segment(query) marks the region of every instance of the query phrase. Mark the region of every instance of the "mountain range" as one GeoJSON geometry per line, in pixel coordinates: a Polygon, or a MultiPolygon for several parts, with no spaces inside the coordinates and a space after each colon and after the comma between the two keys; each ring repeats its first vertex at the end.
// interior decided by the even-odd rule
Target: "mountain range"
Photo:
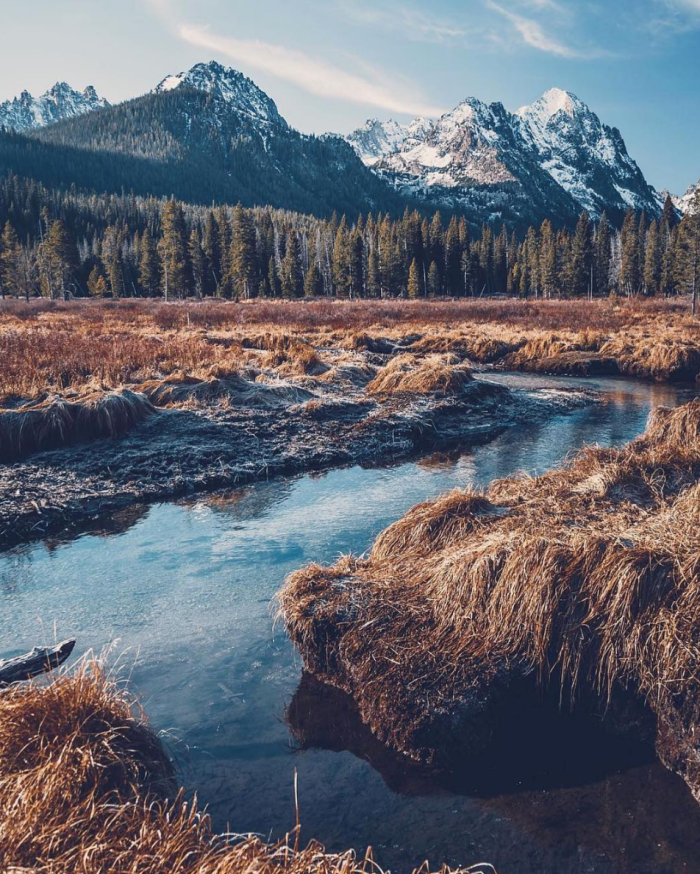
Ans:
{"type": "MultiPolygon", "coordinates": [[[[264,204],[318,214],[382,211],[398,213],[408,206],[428,211],[438,208],[463,214],[474,224],[487,222],[523,225],[551,218],[559,224],[572,223],[584,208],[597,217],[604,211],[618,224],[629,207],[658,216],[665,199],[649,183],[628,153],[620,131],[606,125],[573,93],[552,88],[533,104],[511,113],[501,104],[469,98],[437,120],[418,118],[408,124],[373,119],[345,138],[336,135],[308,136],[295,131],[280,114],[274,101],[242,73],[212,61],[164,78],[149,94],[111,107],[91,86],[80,93],[61,82],[37,99],[26,93],[0,105],[0,169],[39,179],[46,184],[71,185],[105,191],[133,190],[137,193],[179,197],[199,203],[242,201],[245,205],[264,204]]],[[[689,208],[694,191],[673,200],[679,211],[689,208]]]]}
{"type": "Polygon", "coordinates": [[[93,86],[88,86],[81,92],[74,89],[64,82],[59,82],[39,97],[35,97],[25,90],[19,96],[0,104],[0,125],[18,132],[24,132],[37,129],[59,121],[78,116],[97,109],[109,106],[108,100],[99,97],[93,86]]]}
{"type": "Polygon", "coordinates": [[[563,194],[574,200],[578,208],[598,217],[604,211],[618,218],[630,207],[656,215],[664,201],[648,182],[628,153],[619,130],[607,126],[575,95],[554,87],[533,104],[510,114],[499,102],[488,105],[471,97],[432,123],[420,118],[407,125],[373,119],[347,137],[364,163],[400,190],[453,209],[472,200],[479,189],[520,191],[527,204],[544,197],[549,204],[567,204],[563,194]]]}

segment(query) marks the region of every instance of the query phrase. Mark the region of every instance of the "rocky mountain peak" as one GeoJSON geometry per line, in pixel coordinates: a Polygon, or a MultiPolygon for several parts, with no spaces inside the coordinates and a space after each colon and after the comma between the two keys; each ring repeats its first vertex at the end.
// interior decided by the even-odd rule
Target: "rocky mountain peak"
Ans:
{"type": "Polygon", "coordinates": [[[235,69],[223,65],[215,61],[205,63],[198,63],[189,70],[165,77],[154,89],[154,93],[163,93],[183,87],[188,87],[207,92],[226,110],[232,110],[267,125],[286,126],[286,122],[281,116],[274,101],[251,80],[235,69]]]}

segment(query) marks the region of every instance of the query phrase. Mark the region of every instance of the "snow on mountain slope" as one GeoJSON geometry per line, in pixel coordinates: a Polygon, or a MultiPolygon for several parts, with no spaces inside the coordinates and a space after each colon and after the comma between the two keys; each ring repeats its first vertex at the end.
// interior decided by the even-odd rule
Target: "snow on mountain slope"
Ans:
{"type": "Polygon", "coordinates": [[[620,132],[603,124],[595,113],[574,94],[554,88],[548,91],[532,105],[521,108],[515,113],[523,140],[537,152],[541,166],[589,212],[597,216],[604,210],[620,210],[629,207],[654,213],[658,211],[658,201],[655,191],[647,183],[640,169],[629,155],[620,132]]]}
{"type": "Polygon", "coordinates": [[[81,115],[96,109],[109,106],[109,102],[98,96],[93,86],[88,86],[81,93],[63,82],[59,82],[39,97],[35,98],[27,90],[23,91],[19,97],[0,103],[0,126],[20,132],[24,132],[46,126],[55,122],[81,115]]]}
{"type": "MultiPolygon", "coordinates": [[[[468,99],[429,126],[419,119],[410,126],[372,120],[347,138],[367,165],[380,174],[393,178],[395,186],[415,194],[434,198],[439,190],[449,191],[463,204],[474,198],[474,186],[499,187],[506,185],[528,189],[535,198],[546,190],[551,198],[556,188],[561,206],[568,197],[575,210],[587,209],[597,217],[605,210],[618,216],[631,206],[657,215],[661,207],[658,196],[629,155],[619,131],[608,127],[573,93],[552,88],[533,104],[511,114],[499,103],[488,105],[474,98],[468,99]]],[[[483,203],[483,191],[478,196],[483,203]]]]}
{"type": "Polygon", "coordinates": [[[264,125],[270,125],[287,128],[287,124],[280,114],[274,101],[251,80],[236,70],[213,61],[208,63],[198,63],[188,71],[166,77],[154,88],[154,93],[163,93],[185,86],[209,93],[224,111],[234,111],[264,125]]]}
{"type": "Polygon", "coordinates": [[[700,192],[700,180],[698,183],[691,185],[683,196],[677,197],[679,196],[672,197],[674,204],[680,212],[684,213],[688,212],[694,214],[697,208],[697,197],[700,192]]]}
{"type": "Polygon", "coordinates": [[[444,115],[420,137],[405,140],[398,149],[384,157],[378,165],[382,170],[419,178],[429,187],[435,185],[447,188],[454,188],[469,184],[489,185],[515,181],[515,177],[501,157],[501,133],[505,111],[499,103],[489,106],[475,99],[468,99],[451,112],[444,115]]]}
{"type": "Polygon", "coordinates": [[[368,166],[373,166],[384,157],[390,154],[409,141],[419,142],[431,127],[432,123],[429,119],[419,118],[408,124],[401,124],[391,119],[385,122],[381,122],[375,118],[367,121],[365,125],[355,131],[347,137],[348,142],[352,145],[363,162],[368,166]]]}

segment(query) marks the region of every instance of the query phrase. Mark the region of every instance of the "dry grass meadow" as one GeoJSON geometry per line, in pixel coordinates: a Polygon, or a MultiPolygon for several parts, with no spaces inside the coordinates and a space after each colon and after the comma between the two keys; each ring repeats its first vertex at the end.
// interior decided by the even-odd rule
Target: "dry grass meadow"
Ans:
{"type": "Polygon", "coordinates": [[[213,367],[235,371],[245,359],[245,347],[256,346],[267,333],[269,345],[282,366],[286,360],[307,370],[314,365],[310,347],[343,344],[357,348],[384,339],[407,339],[406,347],[418,353],[453,352],[477,362],[495,362],[516,368],[574,353],[591,353],[616,360],[622,373],[658,379],[693,378],[700,370],[700,331],[683,303],[659,301],[555,301],[479,300],[457,302],[339,301],[226,303],[218,302],[164,304],[151,301],[93,302],[0,302],[0,404],[97,384],[113,388],[179,372],[201,376],[213,367]]]}

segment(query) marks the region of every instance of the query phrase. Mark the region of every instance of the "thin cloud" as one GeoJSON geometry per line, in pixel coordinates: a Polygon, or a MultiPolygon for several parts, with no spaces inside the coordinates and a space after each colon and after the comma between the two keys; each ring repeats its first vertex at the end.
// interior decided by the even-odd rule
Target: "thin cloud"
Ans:
{"type": "Polygon", "coordinates": [[[410,8],[404,5],[393,5],[387,8],[363,6],[346,0],[342,0],[337,6],[347,17],[356,22],[386,28],[416,42],[443,43],[463,40],[471,35],[470,31],[460,23],[429,15],[419,10],[410,8]]]}
{"type": "Polygon", "coordinates": [[[182,20],[178,21],[169,0],[145,0],[167,26],[175,31],[178,37],[190,45],[222,55],[239,65],[247,72],[251,70],[262,71],[291,83],[316,96],[375,106],[390,112],[408,115],[438,116],[445,112],[443,108],[432,105],[416,94],[415,88],[400,82],[389,81],[386,72],[368,77],[350,72],[336,65],[302,51],[259,40],[233,38],[215,33],[208,26],[195,24],[182,20]]]}
{"type": "Polygon", "coordinates": [[[547,33],[539,22],[534,19],[523,16],[503,7],[491,0],[487,0],[487,7],[497,12],[511,22],[523,41],[531,47],[543,52],[560,57],[572,59],[579,58],[591,58],[600,56],[600,51],[585,52],[564,43],[547,33]]]}
{"type": "Polygon", "coordinates": [[[645,20],[643,29],[662,39],[697,30],[700,26],[700,0],[655,0],[655,11],[645,20]]]}

